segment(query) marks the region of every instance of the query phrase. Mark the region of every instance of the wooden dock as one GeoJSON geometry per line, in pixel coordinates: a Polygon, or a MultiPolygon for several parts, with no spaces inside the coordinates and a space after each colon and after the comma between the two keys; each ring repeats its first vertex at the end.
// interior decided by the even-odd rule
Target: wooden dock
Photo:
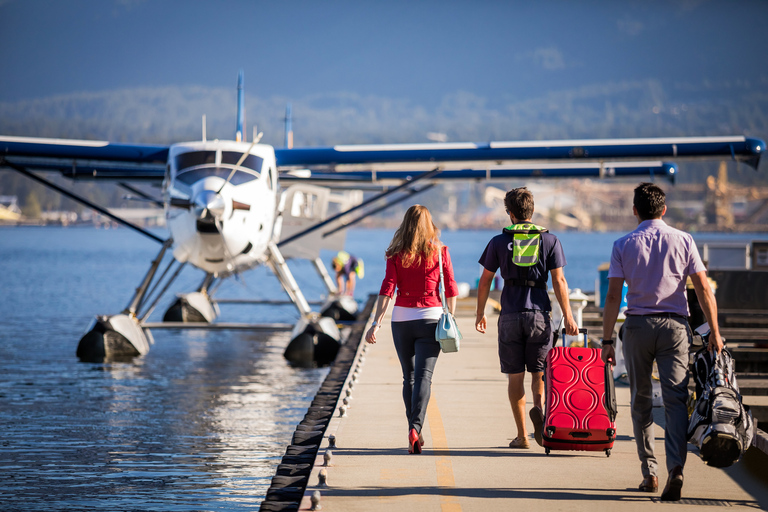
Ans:
{"type": "MultiPolygon", "coordinates": [[[[465,336],[459,354],[441,354],[434,376],[432,396],[423,433],[426,441],[422,455],[407,454],[407,427],[401,395],[401,374],[388,323],[379,332],[379,342],[372,346],[360,343],[330,419],[320,441],[301,502],[263,503],[262,510],[310,510],[313,496],[318,492],[323,511],[417,510],[421,511],[568,510],[644,510],[655,505],[691,510],[690,505],[727,506],[743,510],[768,510],[768,455],[753,447],[743,461],[725,470],[707,467],[695,453],[689,452],[681,503],[660,505],[659,495],[636,491],[642,477],[633,438],[629,410],[629,388],[618,384],[619,415],[617,419],[618,438],[610,458],[599,452],[554,452],[547,456],[531,437],[531,450],[513,450],[506,446],[516,434],[506,391],[506,377],[500,373],[497,354],[495,317],[490,316],[489,331],[485,336],[475,331],[473,308],[460,306],[458,322],[465,336]],[[329,447],[331,435],[336,447],[329,447]]],[[[660,486],[664,486],[663,409],[656,408],[656,451],[660,466],[660,486]]]]}

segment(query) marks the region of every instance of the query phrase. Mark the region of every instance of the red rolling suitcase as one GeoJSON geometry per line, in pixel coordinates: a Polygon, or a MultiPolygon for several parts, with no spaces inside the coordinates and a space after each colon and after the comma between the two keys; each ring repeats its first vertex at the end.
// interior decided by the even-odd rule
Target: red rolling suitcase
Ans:
{"type": "MultiPolygon", "coordinates": [[[[614,383],[610,365],[602,362],[600,349],[587,348],[587,329],[580,329],[579,333],[584,335],[585,348],[575,347],[555,346],[547,354],[545,373],[545,418],[542,436],[542,442],[547,456],[553,450],[603,451],[609,456],[616,437],[615,420],[617,410],[614,383]]],[[[564,344],[565,332],[564,328],[561,335],[564,344]]]]}

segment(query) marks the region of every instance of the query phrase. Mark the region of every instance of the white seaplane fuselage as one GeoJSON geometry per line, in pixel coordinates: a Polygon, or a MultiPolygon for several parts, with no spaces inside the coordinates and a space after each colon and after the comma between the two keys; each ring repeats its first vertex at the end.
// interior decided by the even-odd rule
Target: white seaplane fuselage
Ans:
{"type": "Polygon", "coordinates": [[[174,144],[170,147],[167,170],[163,186],[167,224],[173,239],[173,255],[176,260],[191,264],[207,273],[220,277],[252,268],[265,262],[269,242],[279,239],[280,224],[278,220],[279,194],[274,150],[272,146],[245,142],[215,140],[174,144]]]}
{"type": "MultiPolygon", "coordinates": [[[[282,230],[282,192],[279,188],[274,147],[265,144],[216,140],[175,144],[170,147],[163,187],[163,195],[174,260],[188,263],[206,272],[207,276],[197,291],[177,295],[177,299],[166,312],[162,322],[174,326],[212,324],[219,315],[218,304],[207,289],[213,281],[265,264],[274,272],[282,287],[299,311],[300,317],[291,333],[285,356],[291,363],[306,366],[329,364],[337,356],[341,335],[334,318],[313,312],[295,281],[277,244],[282,230]]],[[[146,293],[153,281],[168,244],[164,245],[144,281],[137,290],[130,306],[120,314],[97,317],[78,345],[78,358],[98,360],[124,354],[131,356],[148,352],[152,339],[144,319],[154,307],[141,313],[146,293]]],[[[310,200],[292,203],[290,215],[313,212],[316,205],[310,200]]],[[[343,307],[352,315],[358,306],[350,296],[352,304],[336,305],[335,298],[329,296],[325,312],[343,307]]],[[[177,273],[167,279],[166,288],[175,278],[177,273]]],[[[154,284],[159,285],[165,273],[154,284]]]]}

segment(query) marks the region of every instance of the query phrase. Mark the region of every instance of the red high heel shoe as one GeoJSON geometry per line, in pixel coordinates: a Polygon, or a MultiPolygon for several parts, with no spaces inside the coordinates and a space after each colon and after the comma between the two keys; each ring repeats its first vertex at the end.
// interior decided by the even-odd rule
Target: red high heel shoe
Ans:
{"type": "Polygon", "coordinates": [[[408,439],[409,443],[409,453],[416,454],[421,454],[421,449],[422,443],[420,442],[419,435],[415,429],[411,429],[409,433],[408,439]]]}

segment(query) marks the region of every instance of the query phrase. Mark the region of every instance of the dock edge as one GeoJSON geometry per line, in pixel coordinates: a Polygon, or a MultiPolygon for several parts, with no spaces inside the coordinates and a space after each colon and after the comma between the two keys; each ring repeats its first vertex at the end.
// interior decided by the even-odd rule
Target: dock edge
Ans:
{"type": "Polygon", "coordinates": [[[376,300],[376,295],[371,295],[351,328],[346,341],[341,347],[324,381],[320,386],[305,415],[304,419],[298,424],[281,462],[277,467],[273,479],[259,510],[264,512],[291,511],[299,510],[316,460],[319,448],[324,439],[326,430],[338,407],[342,392],[357,358],[365,328],[372,313],[376,300]]]}

